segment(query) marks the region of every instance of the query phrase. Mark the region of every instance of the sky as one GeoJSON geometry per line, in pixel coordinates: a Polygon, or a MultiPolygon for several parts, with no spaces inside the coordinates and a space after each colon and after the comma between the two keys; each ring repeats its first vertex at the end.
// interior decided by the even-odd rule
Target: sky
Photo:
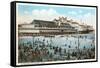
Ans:
{"type": "Polygon", "coordinates": [[[95,29],[96,17],[96,8],[94,7],[87,7],[73,6],[66,6],[52,5],[35,4],[26,4],[18,3],[17,6],[17,20],[18,24],[26,23],[30,23],[35,19],[43,20],[47,20],[51,21],[56,18],[57,20],[58,18],[64,16],[62,17],[67,17],[69,19],[73,19],[73,21],[75,21],[86,24],[93,26],[95,29]]]}

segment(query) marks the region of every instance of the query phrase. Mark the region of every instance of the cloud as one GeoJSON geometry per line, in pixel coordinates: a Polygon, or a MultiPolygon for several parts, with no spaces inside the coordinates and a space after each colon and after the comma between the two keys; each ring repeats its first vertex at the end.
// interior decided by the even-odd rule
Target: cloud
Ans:
{"type": "Polygon", "coordinates": [[[96,25],[96,15],[94,14],[88,13],[83,16],[83,20],[89,25],[93,26],[95,29],[96,25]]]}
{"type": "Polygon", "coordinates": [[[80,13],[80,15],[84,12],[81,10],[77,11],[69,11],[68,14],[75,15],[79,15],[80,13]]]}
{"type": "MultiPolygon", "coordinates": [[[[94,29],[96,26],[96,14],[88,13],[87,13],[83,15],[79,15],[76,17],[76,21],[80,22],[81,23],[82,23],[93,26],[94,29]]],[[[74,17],[74,19],[75,19],[75,18],[74,17]]]]}
{"type": "Polygon", "coordinates": [[[36,9],[31,12],[33,14],[30,15],[28,11],[24,11],[24,15],[21,15],[17,14],[17,18],[19,19],[17,19],[19,24],[26,23],[30,23],[35,19],[43,20],[47,20],[52,21],[54,19],[59,17],[60,16],[64,16],[65,18],[65,16],[60,14],[57,12],[55,12],[57,11],[51,8],[49,9],[44,9],[38,10],[36,9]]]}
{"type": "Polygon", "coordinates": [[[73,11],[69,12],[70,14],[74,14],[72,16],[68,15],[70,16],[66,16],[59,13],[55,10],[51,8],[49,9],[40,9],[42,10],[36,9],[31,11],[32,14],[30,15],[28,11],[24,11],[25,15],[21,15],[17,14],[17,20],[19,24],[24,23],[31,23],[34,19],[47,20],[51,21],[55,18],[59,18],[57,17],[62,16],[69,18],[69,19],[73,19],[75,21],[79,21],[77,22],[83,23],[84,21],[85,24],[92,25],[95,29],[96,19],[96,14],[88,13],[84,14],[83,15],[81,10],[77,12],[73,11]]]}
{"type": "Polygon", "coordinates": [[[29,23],[33,22],[32,21],[32,16],[28,15],[22,15],[24,16],[20,15],[18,17],[17,15],[17,20],[18,24],[29,23]]]}
{"type": "Polygon", "coordinates": [[[74,19],[72,20],[80,23],[80,24],[84,24],[82,23],[93,26],[94,29],[96,26],[96,14],[94,13],[93,15],[91,12],[89,13],[81,14],[83,13],[79,14],[75,15],[76,16],[71,16],[70,19],[74,19]]]}
{"type": "Polygon", "coordinates": [[[61,16],[65,16],[63,15],[62,15],[56,12],[56,10],[52,9],[44,9],[40,10],[34,10],[33,9],[32,14],[34,17],[32,18],[36,19],[49,20],[53,20],[53,19],[58,17],[61,16]]]}

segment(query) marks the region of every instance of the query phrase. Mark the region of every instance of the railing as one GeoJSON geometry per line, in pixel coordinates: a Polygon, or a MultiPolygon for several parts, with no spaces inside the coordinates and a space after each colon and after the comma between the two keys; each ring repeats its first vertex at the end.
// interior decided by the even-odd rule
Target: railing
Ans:
{"type": "Polygon", "coordinates": [[[66,30],[75,30],[77,29],[71,28],[59,27],[53,28],[55,27],[50,28],[48,27],[37,27],[33,28],[18,28],[19,30],[23,29],[28,30],[63,30],[61,29],[66,30]]]}

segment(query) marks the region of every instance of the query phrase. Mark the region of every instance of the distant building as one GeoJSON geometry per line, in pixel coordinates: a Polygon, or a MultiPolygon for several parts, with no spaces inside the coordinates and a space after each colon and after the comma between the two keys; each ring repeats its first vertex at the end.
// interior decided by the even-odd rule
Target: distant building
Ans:
{"type": "Polygon", "coordinates": [[[65,34],[70,34],[77,33],[77,31],[80,31],[81,33],[87,30],[92,30],[93,32],[93,28],[91,26],[87,25],[82,25],[77,22],[75,22],[72,20],[67,20],[67,18],[65,17],[59,17],[59,19],[55,19],[52,21],[38,20],[34,20],[29,24],[20,24],[18,27],[19,31],[18,29],[19,35],[32,35],[39,34],[37,35],[42,34],[44,35],[49,34],[47,35],[51,34],[50,35],[65,34]]]}

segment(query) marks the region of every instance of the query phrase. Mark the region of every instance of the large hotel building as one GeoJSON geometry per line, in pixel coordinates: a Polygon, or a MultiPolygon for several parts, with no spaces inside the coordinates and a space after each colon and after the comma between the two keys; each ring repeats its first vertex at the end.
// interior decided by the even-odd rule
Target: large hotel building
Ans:
{"type": "Polygon", "coordinates": [[[18,31],[19,35],[53,35],[68,34],[83,33],[87,33],[95,31],[94,30],[92,26],[81,24],[72,20],[69,20],[65,17],[59,17],[59,19],[55,19],[52,21],[38,20],[34,20],[29,24],[19,24],[18,27],[18,31]]]}

